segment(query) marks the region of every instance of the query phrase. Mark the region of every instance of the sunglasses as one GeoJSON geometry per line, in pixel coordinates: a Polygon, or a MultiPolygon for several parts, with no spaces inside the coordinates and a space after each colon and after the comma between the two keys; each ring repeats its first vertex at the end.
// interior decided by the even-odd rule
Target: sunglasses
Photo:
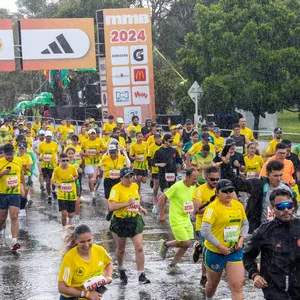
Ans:
{"type": "Polygon", "coordinates": [[[214,181],[216,182],[220,179],[218,178],[212,178],[208,177],[208,178],[210,181],[214,181]]]}
{"type": "Polygon", "coordinates": [[[221,190],[220,192],[228,194],[228,193],[232,193],[236,190],[233,188],[229,188],[231,189],[223,190],[224,191],[221,190]]]}
{"type": "Polygon", "coordinates": [[[67,159],[63,159],[60,161],[65,162],[69,162],[69,160],[67,159]]]}
{"type": "Polygon", "coordinates": [[[282,211],[286,209],[286,208],[288,209],[292,209],[294,206],[293,202],[281,202],[281,203],[274,205],[276,209],[282,211]]]}

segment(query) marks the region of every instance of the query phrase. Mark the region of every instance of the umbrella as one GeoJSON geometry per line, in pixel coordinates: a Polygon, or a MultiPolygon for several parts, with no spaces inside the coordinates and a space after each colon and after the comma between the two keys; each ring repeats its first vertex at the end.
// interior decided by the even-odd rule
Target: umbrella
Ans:
{"type": "Polygon", "coordinates": [[[47,104],[51,106],[55,106],[54,105],[53,101],[49,98],[40,96],[35,97],[31,102],[30,100],[31,106],[38,105],[47,105],[47,104]]]}
{"type": "Polygon", "coordinates": [[[25,109],[31,107],[30,102],[31,101],[22,101],[18,103],[17,103],[13,109],[13,111],[25,109]]]}
{"type": "Polygon", "coordinates": [[[93,68],[76,68],[78,69],[74,69],[74,71],[79,72],[91,72],[89,73],[97,72],[97,69],[93,68]]]}
{"type": "Polygon", "coordinates": [[[49,92],[43,92],[38,95],[36,96],[41,96],[45,98],[48,98],[53,99],[53,94],[49,92]]]}

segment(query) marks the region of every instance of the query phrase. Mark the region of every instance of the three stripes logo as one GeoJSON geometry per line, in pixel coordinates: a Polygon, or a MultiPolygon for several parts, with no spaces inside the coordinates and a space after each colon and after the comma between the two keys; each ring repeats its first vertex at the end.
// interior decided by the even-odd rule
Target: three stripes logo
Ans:
{"type": "Polygon", "coordinates": [[[41,54],[49,55],[50,54],[60,54],[64,53],[66,54],[70,54],[74,53],[73,49],[72,48],[67,40],[63,34],[61,34],[57,36],[55,41],[54,41],[48,45],[49,47],[42,51],[41,54]],[[50,51],[51,49],[51,53],[50,51]]]}

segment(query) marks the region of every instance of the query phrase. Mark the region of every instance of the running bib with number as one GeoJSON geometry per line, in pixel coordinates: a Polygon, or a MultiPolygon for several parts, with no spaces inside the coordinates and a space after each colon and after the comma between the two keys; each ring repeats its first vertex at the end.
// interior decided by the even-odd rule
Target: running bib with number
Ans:
{"type": "Polygon", "coordinates": [[[19,186],[18,185],[18,177],[10,177],[6,179],[7,187],[11,188],[19,186]]]}
{"type": "Polygon", "coordinates": [[[256,176],[256,172],[247,172],[247,178],[255,178],[256,176]]]}
{"type": "Polygon", "coordinates": [[[77,152],[75,154],[75,159],[77,160],[81,160],[81,154],[77,152]]]}
{"type": "Polygon", "coordinates": [[[72,184],[70,183],[62,183],[61,186],[61,191],[64,192],[72,192],[72,184]]]}
{"type": "Polygon", "coordinates": [[[88,151],[87,152],[89,156],[95,156],[96,154],[96,149],[88,149],[88,151]]]}
{"type": "Polygon", "coordinates": [[[43,161],[46,162],[51,162],[52,160],[52,155],[50,154],[45,154],[43,157],[43,161]]]}
{"type": "Polygon", "coordinates": [[[175,173],[165,173],[165,178],[167,182],[174,182],[175,180],[175,173]]]}
{"type": "Polygon", "coordinates": [[[227,242],[238,242],[240,232],[238,228],[238,225],[233,225],[235,226],[228,226],[224,228],[224,241],[227,242]]]}
{"type": "Polygon", "coordinates": [[[144,155],[137,155],[135,158],[136,161],[139,162],[143,162],[144,160],[144,155]]]}
{"type": "Polygon", "coordinates": [[[269,208],[271,207],[267,207],[267,222],[268,222],[272,221],[275,217],[275,213],[269,208]]]}
{"type": "Polygon", "coordinates": [[[194,210],[193,202],[184,202],[184,206],[183,208],[184,214],[193,214],[194,210]]]}
{"type": "Polygon", "coordinates": [[[137,213],[139,212],[140,203],[139,201],[135,201],[135,203],[131,204],[128,208],[127,210],[128,212],[137,213]]]}
{"type": "Polygon", "coordinates": [[[112,179],[118,179],[120,176],[120,170],[110,170],[109,174],[109,178],[112,179]]]}
{"type": "Polygon", "coordinates": [[[236,150],[235,151],[241,154],[243,154],[243,147],[241,146],[236,146],[236,150]]]}

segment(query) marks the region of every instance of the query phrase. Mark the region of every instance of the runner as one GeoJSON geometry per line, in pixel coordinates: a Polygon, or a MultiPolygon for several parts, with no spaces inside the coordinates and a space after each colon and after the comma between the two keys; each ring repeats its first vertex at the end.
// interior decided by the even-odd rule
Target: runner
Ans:
{"type": "Polygon", "coordinates": [[[114,117],[113,115],[109,115],[108,118],[108,122],[104,123],[102,133],[103,135],[105,140],[107,141],[112,134],[113,133],[113,129],[118,125],[115,123],[114,122],[114,117]]]}
{"type": "Polygon", "coordinates": [[[191,147],[198,142],[198,133],[197,131],[193,131],[190,136],[190,141],[184,144],[183,149],[182,147],[182,152],[183,156],[186,155],[186,154],[191,147]]]}
{"type": "Polygon", "coordinates": [[[140,124],[139,123],[139,117],[135,115],[133,116],[132,117],[132,124],[130,124],[127,128],[127,134],[130,134],[128,133],[132,130],[130,129],[136,129],[134,130],[138,133],[139,132],[141,132],[142,128],[140,124]]]}
{"type": "Polygon", "coordinates": [[[221,137],[221,131],[219,127],[215,127],[214,130],[214,142],[215,150],[216,154],[220,153],[223,149],[225,142],[223,137],[221,137]]]}
{"type": "Polygon", "coordinates": [[[117,140],[118,140],[119,144],[123,146],[124,147],[126,147],[126,141],[124,137],[123,137],[121,133],[122,133],[121,129],[119,127],[115,127],[113,130],[113,133],[109,139],[108,138],[107,144],[110,144],[111,139],[113,138],[117,140]]]}
{"type": "Polygon", "coordinates": [[[52,190],[52,195],[51,197],[51,180],[54,169],[57,165],[57,155],[59,152],[58,144],[56,142],[52,141],[52,132],[50,131],[46,131],[45,134],[45,141],[41,142],[39,145],[37,153],[39,157],[41,170],[43,175],[43,179],[46,180],[46,188],[48,199],[48,203],[52,203],[52,196],[55,199],[57,198],[57,195],[55,191],[55,187],[53,185],[52,190]]]}
{"type": "Polygon", "coordinates": [[[184,126],[184,128],[182,132],[181,138],[183,143],[183,145],[189,142],[190,142],[191,138],[191,136],[194,130],[193,129],[193,124],[191,119],[186,119],[184,126]]]}
{"type": "Polygon", "coordinates": [[[171,241],[160,240],[159,251],[160,256],[165,260],[168,248],[178,248],[176,254],[167,268],[170,273],[175,273],[178,271],[177,264],[191,245],[192,241],[194,238],[194,233],[193,226],[190,219],[190,214],[193,214],[194,210],[192,196],[195,190],[198,177],[198,171],[192,168],[187,170],[185,179],[174,184],[170,189],[160,196],[159,201],[160,221],[165,222],[164,209],[167,200],[168,198],[170,202],[169,217],[169,221],[175,240],[171,241]]]}
{"type": "Polygon", "coordinates": [[[15,251],[20,248],[20,244],[17,241],[18,233],[19,229],[18,216],[20,205],[20,195],[22,191],[26,191],[26,187],[24,175],[22,169],[22,162],[20,158],[14,156],[14,147],[10,144],[5,144],[3,148],[4,157],[0,158],[0,240],[2,244],[5,236],[4,230],[8,212],[11,220],[11,229],[12,243],[11,250],[15,251]]]}
{"type": "Polygon", "coordinates": [[[142,127],[141,132],[145,138],[146,136],[146,135],[152,131],[152,120],[148,118],[148,119],[145,120],[145,125],[146,126],[142,127]]]}
{"type": "Polygon", "coordinates": [[[276,145],[281,142],[282,138],[281,140],[282,131],[283,132],[281,128],[278,127],[274,129],[274,139],[269,142],[267,147],[263,154],[263,157],[268,158],[274,155],[276,150],[276,145]]]}
{"type": "Polygon", "coordinates": [[[246,127],[246,119],[244,118],[240,118],[238,124],[240,128],[240,134],[245,136],[249,141],[256,143],[253,133],[253,132],[250,128],[246,127]]]}
{"type": "Polygon", "coordinates": [[[88,226],[84,224],[80,224],[73,230],[69,230],[69,231],[65,238],[66,245],[64,250],[65,254],[60,268],[58,280],[58,290],[61,295],[59,300],[82,299],[90,299],[92,300],[101,299],[102,294],[93,288],[91,290],[87,290],[84,285],[89,280],[93,281],[93,278],[100,276],[104,276],[102,285],[106,285],[112,283],[112,278],[113,266],[111,262],[113,259],[109,256],[104,248],[98,245],[94,244],[92,232],[88,226]]]}
{"type": "Polygon", "coordinates": [[[110,229],[113,233],[113,236],[117,246],[116,251],[116,256],[121,283],[127,284],[128,279],[124,265],[124,258],[126,243],[126,238],[131,238],[134,245],[135,253],[135,257],[138,273],[138,280],[140,283],[147,284],[151,281],[145,276],[144,265],[143,234],[144,224],[141,213],[147,214],[147,210],[140,205],[140,197],[137,184],[133,182],[133,176],[134,172],[129,168],[123,168],[120,172],[120,182],[112,187],[109,198],[109,210],[113,212],[113,217],[111,221],[110,229]]]}
{"type": "Polygon", "coordinates": [[[64,227],[67,223],[67,216],[69,220],[68,224],[72,224],[72,219],[75,214],[75,207],[77,198],[76,187],[75,183],[78,177],[78,175],[75,167],[69,164],[68,165],[69,160],[66,153],[61,153],[59,157],[60,161],[60,165],[54,169],[52,180],[52,184],[57,187],[58,191],[58,197],[57,195],[59,210],[61,213],[62,226],[64,227]]]}
{"type": "Polygon", "coordinates": [[[241,203],[233,198],[233,194],[235,190],[230,180],[223,179],[219,181],[216,187],[216,198],[207,207],[204,213],[201,230],[201,234],[205,239],[203,253],[203,259],[207,272],[207,280],[205,290],[206,300],[212,300],[221,278],[224,268],[226,271],[226,275],[233,300],[244,300],[243,291],[244,272],[243,263],[243,245],[244,239],[248,233],[249,225],[247,220],[245,211],[241,203]]]}
{"type": "Polygon", "coordinates": [[[138,183],[139,189],[139,193],[141,188],[141,183],[146,183],[147,179],[148,171],[148,163],[147,158],[148,150],[148,146],[147,142],[143,141],[143,136],[141,132],[137,132],[136,136],[137,140],[136,143],[133,143],[130,149],[130,157],[132,161],[133,159],[133,170],[135,174],[136,180],[137,185],[138,183]]]}
{"type": "Polygon", "coordinates": [[[246,144],[247,146],[250,142],[249,139],[245,137],[245,136],[240,133],[240,125],[237,123],[233,125],[233,133],[230,137],[230,138],[234,139],[236,145],[236,149],[235,151],[241,154],[245,154],[246,150],[245,152],[246,144]]]}
{"type": "Polygon", "coordinates": [[[246,178],[255,178],[259,177],[259,174],[264,164],[263,160],[261,156],[255,154],[257,150],[256,145],[256,144],[252,142],[247,145],[247,153],[244,157],[245,166],[245,170],[246,178]]]}
{"type": "MultiPolygon", "coordinates": [[[[197,262],[202,251],[203,245],[205,240],[200,231],[202,223],[203,214],[206,208],[199,209],[199,207],[209,203],[211,199],[216,193],[216,186],[219,179],[219,172],[218,168],[214,166],[211,166],[206,169],[205,174],[206,183],[201,185],[197,187],[193,195],[194,214],[196,215],[195,232],[198,237],[199,237],[200,241],[195,241],[193,248],[194,248],[193,257],[194,262],[197,262]]],[[[206,270],[204,263],[202,261],[202,272],[200,280],[200,285],[204,287],[207,281],[206,270]]]]}

